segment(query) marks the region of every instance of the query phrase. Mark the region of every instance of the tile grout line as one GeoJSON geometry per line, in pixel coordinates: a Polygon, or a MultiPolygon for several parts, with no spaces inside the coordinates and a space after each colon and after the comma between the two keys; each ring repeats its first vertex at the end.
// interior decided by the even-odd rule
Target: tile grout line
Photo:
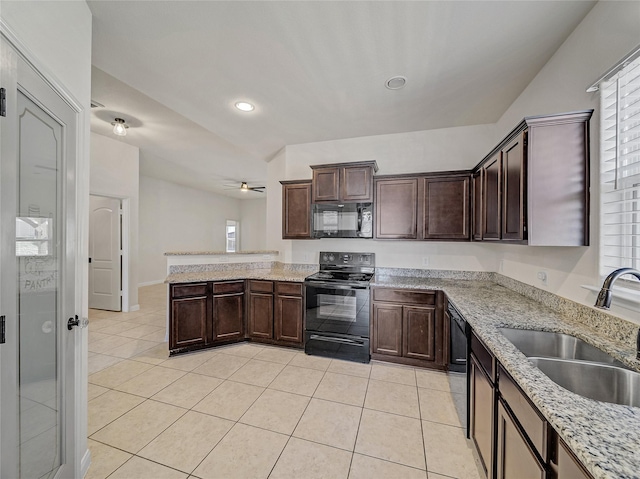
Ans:
{"type": "Polygon", "coordinates": [[[420,419],[420,425],[421,437],[423,446],[422,450],[423,450],[424,459],[425,463],[425,472],[428,479],[428,471],[429,467],[428,464],[425,439],[424,438],[424,424],[422,414],[420,397],[419,388],[417,384],[417,375],[416,377],[416,391],[418,398],[418,404],[420,419]]]}

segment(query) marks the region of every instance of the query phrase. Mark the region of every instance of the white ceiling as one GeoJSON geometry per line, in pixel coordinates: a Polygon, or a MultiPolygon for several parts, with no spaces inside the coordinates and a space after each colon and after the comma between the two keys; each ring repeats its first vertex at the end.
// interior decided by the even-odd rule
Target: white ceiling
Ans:
{"type": "Polygon", "coordinates": [[[267,163],[284,145],[496,122],[593,6],[594,1],[223,1],[88,1],[93,19],[93,99],[106,106],[93,111],[92,130],[109,136],[114,116],[122,116],[131,126],[125,141],[141,148],[141,173],[228,195],[223,186],[233,180],[265,185],[267,163]],[[408,78],[405,89],[394,91],[384,88],[385,81],[396,74],[408,78]],[[248,100],[256,105],[256,111],[244,114],[233,107],[237,100],[248,100]]]}

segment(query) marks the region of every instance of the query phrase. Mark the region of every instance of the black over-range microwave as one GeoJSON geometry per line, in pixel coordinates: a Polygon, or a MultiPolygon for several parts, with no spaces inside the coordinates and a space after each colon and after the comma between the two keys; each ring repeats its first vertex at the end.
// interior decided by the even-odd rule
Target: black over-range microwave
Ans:
{"type": "Polygon", "coordinates": [[[313,204],[313,238],[373,238],[373,232],[372,203],[345,203],[343,204],[313,204]]]}

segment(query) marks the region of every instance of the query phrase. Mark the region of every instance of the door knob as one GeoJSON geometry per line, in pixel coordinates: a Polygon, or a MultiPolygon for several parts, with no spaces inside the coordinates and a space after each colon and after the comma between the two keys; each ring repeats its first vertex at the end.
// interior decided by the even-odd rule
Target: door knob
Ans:
{"type": "Polygon", "coordinates": [[[79,320],[78,316],[76,314],[75,318],[69,318],[67,325],[68,330],[72,330],[74,326],[79,326],[80,321],[79,320]]]}

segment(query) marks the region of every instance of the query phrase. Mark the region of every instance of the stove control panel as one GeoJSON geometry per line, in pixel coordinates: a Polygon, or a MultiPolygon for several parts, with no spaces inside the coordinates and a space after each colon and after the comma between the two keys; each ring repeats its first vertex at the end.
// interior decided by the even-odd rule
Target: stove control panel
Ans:
{"type": "Polygon", "coordinates": [[[362,253],[340,252],[320,252],[320,265],[343,265],[361,267],[375,267],[375,253],[362,253]]]}

